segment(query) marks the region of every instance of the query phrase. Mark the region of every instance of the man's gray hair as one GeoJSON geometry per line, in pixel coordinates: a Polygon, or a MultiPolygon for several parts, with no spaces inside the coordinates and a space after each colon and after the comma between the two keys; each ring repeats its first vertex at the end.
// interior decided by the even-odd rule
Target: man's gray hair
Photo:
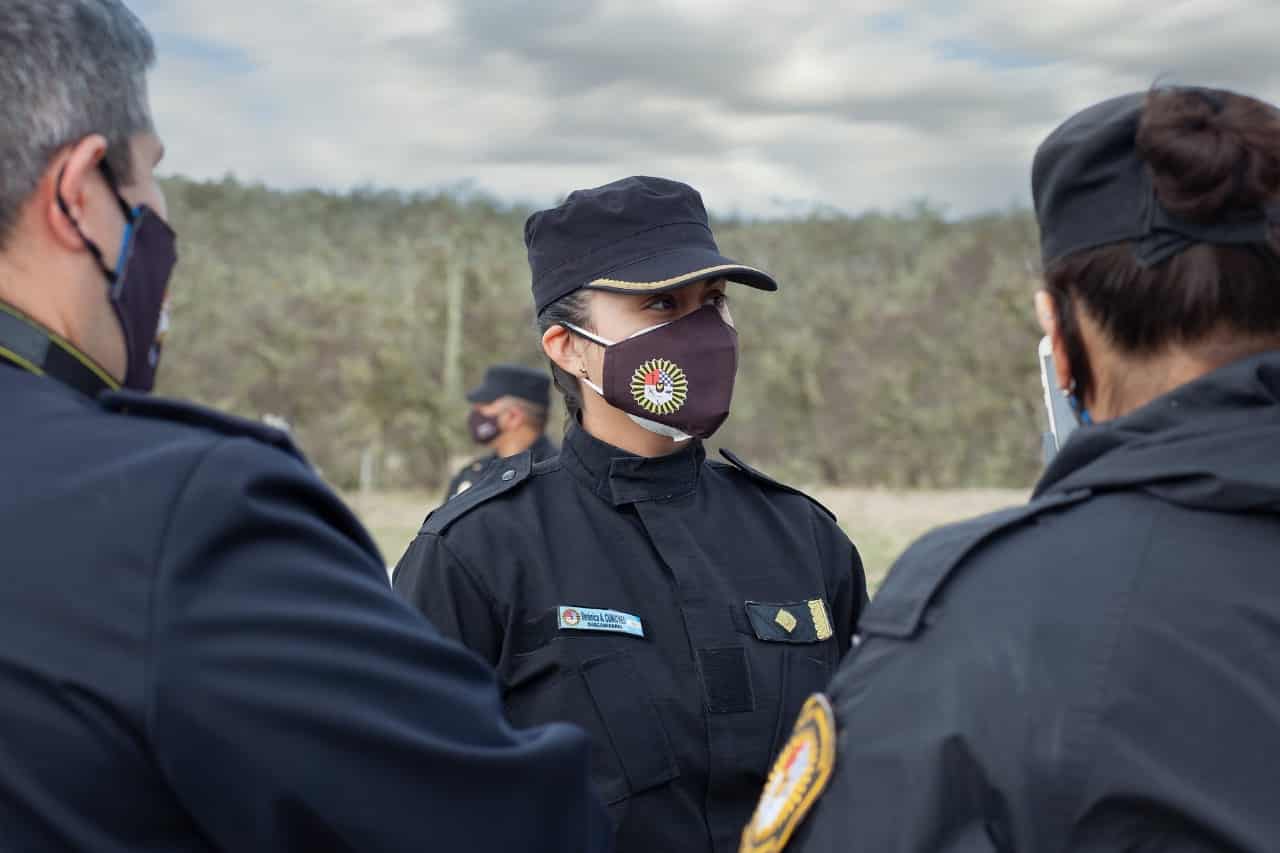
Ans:
{"type": "Polygon", "coordinates": [[[140,20],[119,0],[0,0],[0,248],[4,247],[21,210],[38,185],[53,156],[64,147],[95,133],[105,136],[109,144],[107,162],[122,182],[132,181],[131,137],[152,129],[145,75],[156,59],[153,40],[140,20]]]}

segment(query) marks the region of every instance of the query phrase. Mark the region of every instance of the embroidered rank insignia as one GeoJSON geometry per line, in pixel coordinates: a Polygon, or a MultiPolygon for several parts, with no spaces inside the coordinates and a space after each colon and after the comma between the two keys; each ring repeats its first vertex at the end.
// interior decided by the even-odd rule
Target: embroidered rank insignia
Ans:
{"type": "Polygon", "coordinates": [[[558,627],[562,630],[600,631],[627,634],[644,638],[643,624],[639,617],[629,614],[611,610],[568,606],[559,606],[558,611],[558,627]]]}
{"type": "Polygon", "coordinates": [[[743,834],[739,853],[781,853],[828,784],[834,770],[836,745],[834,714],[828,699],[822,694],[814,694],[806,702],[798,718],[790,738],[776,759],[757,807],[743,834]]]}
{"type": "Polygon", "coordinates": [[[815,599],[786,602],[768,602],[748,601],[744,603],[749,630],[760,640],[768,642],[799,644],[814,644],[823,642],[834,636],[828,608],[822,598],[815,599]]]}
{"type": "Polygon", "coordinates": [[[818,639],[823,641],[830,638],[833,633],[825,603],[822,599],[815,599],[808,602],[808,606],[812,617],[816,633],[818,639]]]}

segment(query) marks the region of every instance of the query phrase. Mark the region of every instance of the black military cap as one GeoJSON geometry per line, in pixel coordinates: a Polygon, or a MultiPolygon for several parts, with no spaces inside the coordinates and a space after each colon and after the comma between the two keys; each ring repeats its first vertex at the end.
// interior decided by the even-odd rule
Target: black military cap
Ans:
{"type": "Polygon", "coordinates": [[[778,289],[775,280],[764,272],[729,259],[719,253],[700,194],[691,187],[678,181],[649,177],[631,177],[592,189],[574,191],[560,206],[533,214],[526,223],[525,239],[533,280],[533,292],[538,313],[560,298],[584,288],[630,293],[667,291],[710,278],[724,278],[770,292],[778,289]]]}
{"type": "MultiPolygon", "coordinates": [[[[1136,259],[1144,266],[1156,266],[1194,244],[1237,245],[1267,244],[1269,225],[1280,211],[1259,209],[1256,216],[1236,217],[1213,223],[1194,223],[1179,219],[1159,204],[1148,166],[1136,150],[1137,134],[1149,93],[1140,92],[1101,102],[1073,116],[1053,132],[1037,150],[1032,168],[1032,190],[1041,236],[1042,261],[1045,265],[1076,252],[1122,242],[1133,242],[1136,259]]],[[[1193,87],[1179,88],[1203,98],[1219,111],[1226,91],[1193,87]]]]}
{"type": "Polygon", "coordinates": [[[490,367],[486,372],[482,384],[467,394],[467,401],[474,403],[486,404],[507,396],[515,397],[543,407],[550,406],[550,379],[545,371],[517,365],[502,364],[490,367]]]}

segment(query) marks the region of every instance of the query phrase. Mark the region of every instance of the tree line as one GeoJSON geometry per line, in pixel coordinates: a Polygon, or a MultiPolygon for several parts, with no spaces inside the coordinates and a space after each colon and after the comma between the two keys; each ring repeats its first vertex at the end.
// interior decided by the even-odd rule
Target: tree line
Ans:
{"type": "MultiPolygon", "coordinates": [[[[495,360],[544,366],[535,329],[522,235],[526,210],[467,193],[283,192],[233,181],[199,182],[172,177],[164,182],[172,221],[179,232],[181,260],[173,285],[173,323],[158,390],[255,418],[282,417],[323,474],[337,486],[437,487],[467,446],[464,393],[495,360]]],[[[776,295],[734,288],[730,300],[743,344],[733,416],[714,440],[777,476],[799,483],[927,488],[1029,485],[1040,470],[1041,396],[1035,358],[1037,332],[1031,310],[1036,237],[1033,217],[1024,209],[953,222],[923,202],[905,212],[850,217],[823,211],[787,220],[726,219],[714,223],[724,253],[770,271],[782,284],[776,295]]],[[[558,434],[564,415],[555,414],[552,431],[558,434]]]]}

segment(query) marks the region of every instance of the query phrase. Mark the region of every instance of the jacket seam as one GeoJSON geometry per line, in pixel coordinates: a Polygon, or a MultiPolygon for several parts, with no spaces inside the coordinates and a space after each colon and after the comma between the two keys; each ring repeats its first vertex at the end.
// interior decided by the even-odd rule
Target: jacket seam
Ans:
{"type": "Polygon", "coordinates": [[[1097,734],[1114,675],[1115,661],[1120,649],[1125,628],[1125,618],[1131,611],[1135,590],[1148,562],[1151,549],[1156,539],[1155,535],[1156,521],[1162,507],[1156,506],[1152,510],[1141,552],[1124,590],[1109,618],[1108,635],[1103,642],[1101,668],[1092,697],[1093,701],[1080,709],[1082,736],[1076,741],[1078,749],[1068,749],[1065,766],[1063,770],[1064,786],[1062,801],[1061,825],[1064,829],[1063,844],[1069,843],[1076,813],[1080,807],[1097,764],[1095,758],[1099,744],[1097,734]]]}

